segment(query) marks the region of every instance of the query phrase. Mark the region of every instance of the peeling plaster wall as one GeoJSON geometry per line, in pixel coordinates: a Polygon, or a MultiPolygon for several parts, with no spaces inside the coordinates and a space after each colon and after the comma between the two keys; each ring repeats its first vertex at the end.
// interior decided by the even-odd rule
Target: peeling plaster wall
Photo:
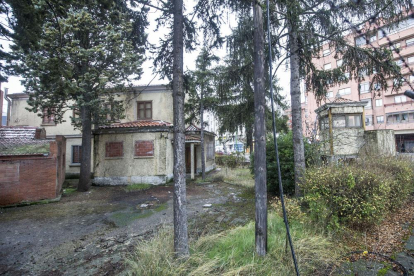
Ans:
{"type": "Polygon", "coordinates": [[[95,165],[94,183],[98,185],[123,185],[137,183],[161,184],[169,181],[173,173],[173,169],[172,165],[173,159],[172,145],[167,132],[153,132],[149,133],[130,133],[108,134],[95,135],[96,148],[95,155],[96,160],[95,165]],[[151,157],[138,157],[134,156],[134,146],[136,140],[150,140],[154,142],[154,155],[151,157]],[[123,142],[123,157],[109,158],[105,158],[106,142],[123,142]]]}
{"type": "Polygon", "coordinates": [[[375,154],[386,155],[396,155],[395,140],[394,130],[372,130],[370,131],[365,131],[364,137],[365,141],[365,144],[361,153],[368,154],[374,152],[375,154]]]}
{"type": "Polygon", "coordinates": [[[121,100],[124,102],[125,112],[125,118],[120,120],[123,124],[125,122],[136,121],[137,119],[137,101],[152,101],[152,120],[162,120],[168,122],[173,123],[173,102],[172,91],[164,88],[158,90],[144,90],[143,92],[125,93],[119,94],[119,97],[116,97],[117,100],[121,100]]]}

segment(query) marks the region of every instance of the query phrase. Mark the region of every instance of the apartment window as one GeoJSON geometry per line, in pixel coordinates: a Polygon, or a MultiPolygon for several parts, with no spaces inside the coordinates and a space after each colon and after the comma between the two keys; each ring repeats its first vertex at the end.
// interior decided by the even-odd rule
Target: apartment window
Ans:
{"type": "Polygon", "coordinates": [[[371,115],[366,115],[365,118],[365,126],[369,126],[373,125],[373,116],[371,115]]]}
{"type": "Polygon", "coordinates": [[[394,51],[398,51],[396,50],[401,48],[401,43],[396,43],[390,46],[390,50],[394,51]]]}
{"type": "Polygon", "coordinates": [[[406,47],[409,47],[414,45],[414,38],[413,38],[406,40],[406,47]]]}
{"type": "Polygon", "coordinates": [[[106,149],[105,156],[106,158],[110,158],[123,157],[123,142],[107,142],[106,145],[106,149]]]}
{"type": "Polygon", "coordinates": [[[404,63],[403,59],[398,59],[400,60],[396,60],[395,62],[398,66],[402,67],[400,66],[403,66],[403,61],[404,63]]]}
{"type": "Polygon", "coordinates": [[[331,69],[331,63],[328,63],[324,65],[324,70],[328,70],[331,69]]]}
{"type": "Polygon", "coordinates": [[[341,67],[343,63],[343,60],[341,59],[336,61],[337,65],[337,67],[341,67]]]}
{"type": "Polygon", "coordinates": [[[150,101],[140,101],[138,102],[137,103],[137,119],[139,120],[152,119],[152,102],[150,101]]]}
{"type": "Polygon", "coordinates": [[[331,98],[335,95],[333,95],[333,91],[329,91],[326,95],[327,98],[331,98]]]}
{"type": "Polygon", "coordinates": [[[43,112],[42,124],[50,125],[54,125],[56,124],[54,120],[55,120],[55,113],[54,115],[55,109],[53,108],[45,108],[44,107],[43,112]]]}
{"type": "Polygon", "coordinates": [[[350,77],[350,73],[349,72],[345,72],[344,74],[347,79],[351,78],[350,77]]]}
{"type": "Polygon", "coordinates": [[[414,81],[414,75],[410,75],[409,80],[412,84],[414,81]]]}
{"type": "Polygon", "coordinates": [[[153,157],[154,155],[154,142],[151,140],[137,140],[139,141],[135,141],[135,154],[133,154],[137,157],[153,157]]]}
{"type": "Polygon", "coordinates": [[[361,37],[357,37],[355,40],[355,45],[357,46],[361,46],[366,44],[367,43],[366,41],[366,37],[364,36],[359,36],[361,37]]]}
{"type": "Polygon", "coordinates": [[[414,63],[414,56],[408,57],[408,61],[407,59],[408,64],[410,64],[414,63]]]}
{"type": "Polygon", "coordinates": [[[370,83],[368,82],[363,82],[365,83],[361,83],[360,86],[360,92],[361,94],[370,92],[369,86],[370,88],[370,83]]]}
{"type": "Polygon", "coordinates": [[[80,145],[73,145],[72,148],[72,156],[71,163],[74,164],[80,164],[81,162],[82,146],[80,145]]]}
{"type": "Polygon", "coordinates": [[[346,95],[351,94],[351,89],[349,88],[342,88],[344,89],[339,89],[338,91],[339,95],[346,95]]]}
{"type": "Polygon", "coordinates": [[[406,96],[404,95],[399,95],[401,96],[396,96],[394,97],[394,101],[395,103],[399,103],[406,102],[407,100],[406,96]]]}
{"type": "Polygon", "coordinates": [[[383,103],[382,99],[376,99],[375,101],[376,107],[379,107],[383,105],[383,103]]]}
{"type": "Polygon", "coordinates": [[[370,99],[364,99],[366,100],[361,100],[361,102],[365,102],[367,103],[364,108],[367,109],[372,109],[372,100],[370,99]]]}
{"type": "Polygon", "coordinates": [[[377,116],[376,119],[378,124],[384,123],[384,116],[377,116]]]}
{"type": "Polygon", "coordinates": [[[376,90],[380,90],[381,88],[381,84],[379,83],[374,83],[374,89],[376,90]]]}
{"type": "Polygon", "coordinates": [[[374,35],[370,37],[370,42],[373,42],[377,40],[377,39],[376,35],[374,35]]]}
{"type": "Polygon", "coordinates": [[[330,49],[327,49],[323,51],[323,56],[327,56],[330,55],[331,51],[330,53],[330,49]]]}
{"type": "Polygon", "coordinates": [[[360,71],[359,69],[358,76],[361,77],[367,76],[367,70],[365,69],[361,69],[360,71]]]}

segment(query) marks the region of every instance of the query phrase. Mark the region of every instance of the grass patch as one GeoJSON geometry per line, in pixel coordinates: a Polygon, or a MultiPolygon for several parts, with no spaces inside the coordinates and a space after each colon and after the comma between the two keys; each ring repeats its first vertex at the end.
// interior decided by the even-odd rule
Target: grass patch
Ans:
{"type": "MultiPolygon", "coordinates": [[[[127,260],[132,275],[294,275],[295,271],[289,251],[285,252],[285,242],[286,235],[283,219],[274,213],[269,214],[268,227],[269,231],[268,236],[269,251],[266,257],[256,257],[254,246],[255,234],[255,226],[253,222],[218,234],[203,236],[196,240],[191,241],[190,245],[191,251],[190,257],[185,260],[178,260],[174,258],[173,249],[173,236],[170,228],[161,229],[153,239],[138,244],[136,253],[127,260]]],[[[302,275],[315,275],[315,271],[322,269],[332,263],[339,255],[338,245],[332,243],[311,225],[292,222],[291,227],[291,232],[297,255],[300,270],[302,275]]]]}
{"type": "Polygon", "coordinates": [[[254,187],[254,180],[253,176],[248,168],[233,168],[223,167],[220,171],[215,174],[214,173],[213,179],[221,179],[226,182],[245,187],[250,188],[254,187]]]}
{"type": "Polygon", "coordinates": [[[75,188],[67,188],[63,189],[63,194],[66,195],[72,194],[76,192],[78,190],[75,188]]]}
{"type": "Polygon", "coordinates": [[[164,203],[160,205],[155,208],[154,211],[159,212],[160,212],[167,209],[168,208],[168,204],[166,203],[164,203]]]}
{"type": "Polygon", "coordinates": [[[127,192],[137,191],[142,190],[146,190],[150,189],[153,185],[144,183],[135,183],[137,184],[133,184],[125,186],[124,190],[127,192]]]}

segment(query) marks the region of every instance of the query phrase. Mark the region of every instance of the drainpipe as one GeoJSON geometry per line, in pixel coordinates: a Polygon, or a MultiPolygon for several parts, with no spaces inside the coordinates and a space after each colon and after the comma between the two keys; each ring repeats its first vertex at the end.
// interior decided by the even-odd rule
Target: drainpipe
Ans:
{"type": "Polygon", "coordinates": [[[7,108],[7,124],[5,125],[10,126],[10,121],[11,113],[10,115],[11,109],[11,101],[8,96],[8,88],[3,89],[5,90],[5,98],[8,103],[7,108]]]}

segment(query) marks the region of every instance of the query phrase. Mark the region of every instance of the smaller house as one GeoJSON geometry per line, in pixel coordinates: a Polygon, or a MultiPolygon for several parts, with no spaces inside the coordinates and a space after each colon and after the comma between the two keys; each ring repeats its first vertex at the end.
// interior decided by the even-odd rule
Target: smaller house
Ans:
{"type": "Polygon", "coordinates": [[[323,153],[324,157],[327,161],[335,161],[339,159],[353,159],[363,152],[366,153],[373,151],[379,154],[395,154],[395,140],[393,130],[381,130],[365,131],[365,115],[364,106],[368,103],[364,102],[357,102],[339,97],[334,100],[323,105],[315,110],[319,119],[319,134],[321,145],[321,149],[323,153]]]}
{"type": "MultiPolygon", "coordinates": [[[[94,184],[99,185],[125,185],[137,183],[145,183],[157,185],[169,182],[173,177],[173,124],[160,120],[140,120],[123,123],[117,123],[107,126],[103,126],[93,132],[94,136],[94,184]]],[[[201,171],[200,129],[194,126],[190,126],[186,131],[186,169],[194,179],[194,173],[201,171]]],[[[205,131],[206,172],[215,168],[214,157],[214,134],[205,131]]]]}
{"type": "Polygon", "coordinates": [[[41,128],[31,127],[0,127],[0,206],[13,205],[44,200],[53,200],[60,199],[61,190],[65,177],[65,169],[66,139],[62,136],[56,136],[56,140],[48,140],[44,139],[46,135],[45,130],[41,128]]]}

